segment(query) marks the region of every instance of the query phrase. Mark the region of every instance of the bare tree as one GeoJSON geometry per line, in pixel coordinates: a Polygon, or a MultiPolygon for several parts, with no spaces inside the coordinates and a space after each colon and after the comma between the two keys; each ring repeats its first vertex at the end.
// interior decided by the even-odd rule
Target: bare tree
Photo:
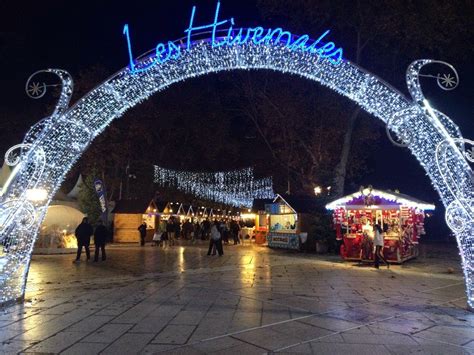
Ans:
{"type": "MultiPolygon", "coordinates": [[[[370,68],[375,68],[387,78],[392,79],[397,75],[402,79],[405,66],[404,62],[427,56],[439,57],[442,53],[456,60],[466,56],[465,46],[452,44],[464,40],[472,40],[472,19],[473,11],[472,1],[447,2],[439,0],[403,1],[397,0],[336,2],[329,0],[302,0],[289,2],[284,0],[259,0],[259,6],[265,18],[285,23],[296,33],[319,33],[322,29],[331,28],[335,31],[330,35],[339,43],[343,43],[346,55],[355,63],[370,68]],[[376,58],[381,64],[372,63],[371,58],[376,58]]],[[[335,195],[343,195],[347,175],[349,158],[353,144],[354,130],[361,112],[359,107],[354,106],[348,116],[340,157],[335,169],[335,195]]],[[[472,53],[472,45],[467,51],[472,53]]]]}

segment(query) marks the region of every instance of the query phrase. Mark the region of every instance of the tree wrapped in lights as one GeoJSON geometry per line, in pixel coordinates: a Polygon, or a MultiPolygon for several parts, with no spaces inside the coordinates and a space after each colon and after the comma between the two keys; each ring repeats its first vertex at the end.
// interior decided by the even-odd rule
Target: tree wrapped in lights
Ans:
{"type": "Polygon", "coordinates": [[[228,45],[216,46],[207,37],[203,39],[196,35],[190,37],[193,43],[185,49],[178,41],[174,43],[175,48],[181,47],[181,54],[157,65],[156,54],[145,56],[135,63],[133,72],[127,66],[86,95],[71,107],[67,107],[72,89],[72,81],[65,71],[48,70],[60,77],[63,87],[59,104],[52,115],[31,128],[22,144],[7,153],[7,163],[15,166],[11,179],[2,192],[0,204],[0,239],[2,246],[0,253],[0,302],[13,301],[24,294],[29,262],[37,232],[49,203],[70,169],[95,138],[115,119],[123,115],[125,111],[175,83],[202,75],[230,70],[273,70],[313,80],[359,104],[361,108],[383,121],[411,151],[426,171],[447,209],[446,219],[456,236],[461,256],[469,305],[474,307],[474,268],[473,177],[469,159],[472,142],[463,139],[458,128],[448,117],[433,109],[420,91],[419,72],[422,66],[434,62],[429,60],[416,61],[408,68],[407,81],[412,99],[408,98],[379,78],[346,60],[337,65],[330,59],[312,51],[294,50],[280,41],[235,41],[228,45]]]}
{"type": "Polygon", "coordinates": [[[186,193],[192,194],[198,197],[238,207],[250,207],[254,198],[273,198],[275,195],[273,188],[272,178],[270,177],[259,179],[254,179],[253,168],[247,168],[225,172],[207,173],[201,173],[168,169],[154,165],[154,182],[160,186],[165,187],[170,186],[186,193]]]}

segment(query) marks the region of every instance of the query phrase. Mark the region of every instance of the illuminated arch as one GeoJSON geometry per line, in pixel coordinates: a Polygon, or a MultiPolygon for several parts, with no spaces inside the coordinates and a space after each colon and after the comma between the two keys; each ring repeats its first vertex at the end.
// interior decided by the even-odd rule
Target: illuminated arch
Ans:
{"type": "MultiPolygon", "coordinates": [[[[312,53],[291,50],[283,45],[267,43],[256,44],[252,42],[230,46],[213,47],[208,40],[195,40],[191,49],[183,50],[181,56],[138,73],[131,73],[130,68],[125,68],[106,80],[68,109],[68,105],[72,90],[72,80],[66,72],[58,70],[47,70],[60,76],[63,88],[59,102],[54,113],[31,128],[22,144],[15,147],[6,154],[10,165],[17,165],[11,180],[1,198],[0,238],[8,245],[7,253],[0,257],[0,301],[9,301],[21,298],[24,292],[31,253],[39,226],[51,199],[60,186],[66,174],[95,138],[115,119],[121,116],[129,109],[156,93],[177,82],[206,74],[232,70],[254,70],[262,69],[297,75],[319,83],[359,104],[364,110],[386,123],[408,147],[426,171],[447,209],[447,223],[456,234],[461,254],[469,305],[474,306],[473,192],[472,171],[468,163],[473,157],[464,151],[464,145],[473,142],[464,140],[455,124],[446,116],[432,109],[423,96],[418,79],[421,67],[434,61],[426,60],[414,62],[407,71],[407,80],[413,100],[407,98],[382,80],[346,60],[337,65],[312,53]]],[[[151,56],[142,59],[140,63],[146,66],[154,60],[151,56]]]]}

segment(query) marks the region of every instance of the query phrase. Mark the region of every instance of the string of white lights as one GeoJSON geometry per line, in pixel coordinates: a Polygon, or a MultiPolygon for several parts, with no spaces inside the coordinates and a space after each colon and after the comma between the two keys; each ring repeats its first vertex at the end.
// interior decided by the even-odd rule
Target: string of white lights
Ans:
{"type": "Polygon", "coordinates": [[[273,183],[271,177],[258,179],[254,179],[254,173],[251,167],[238,170],[211,173],[183,171],[168,169],[155,165],[154,168],[154,182],[160,186],[165,187],[173,187],[184,192],[194,195],[201,198],[226,204],[238,207],[251,207],[254,198],[272,198],[276,195],[273,190],[273,183]]]}
{"type": "MultiPolygon", "coordinates": [[[[33,127],[27,135],[11,181],[3,191],[0,203],[0,233],[3,246],[0,256],[0,302],[10,301],[23,296],[29,262],[37,232],[47,207],[68,172],[94,139],[115,119],[123,115],[127,110],[175,83],[210,73],[242,69],[272,70],[295,75],[318,82],[332,90],[356,102],[365,110],[386,123],[390,121],[390,127],[410,150],[424,168],[448,210],[451,219],[463,219],[464,227],[460,229],[454,228],[462,259],[469,305],[474,306],[474,257],[472,211],[472,171],[464,154],[464,147],[452,138],[462,140],[458,127],[445,116],[437,114],[423,99],[421,106],[417,96],[413,102],[380,79],[348,61],[343,60],[339,65],[310,51],[293,50],[280,43],[264,42],[257,44],[251,41],[220,46],[212,46],[209,40],[194,41],[190,48],[182,51],[180,56],[158,65],[151,65],[157,60],[152,56],[146,57],[134,67],[141,69],[149,65],[149,69],[134,73],[128,68],[123,69],[90,92],[67,110],[56,110],[52,116],[33,127]],[[437,146],[442,157],[440,165],[436,159],[437,146]],[[397,115],[397,120],[389,120],[397,115]]],[[[408,80],[410,89],[419,90],[418,75],[411,75],[421,68],[418,64],[409,70],[408,80]]],[[[71,89],[73,84],[63,77],[63,88],[71,89]]]]}

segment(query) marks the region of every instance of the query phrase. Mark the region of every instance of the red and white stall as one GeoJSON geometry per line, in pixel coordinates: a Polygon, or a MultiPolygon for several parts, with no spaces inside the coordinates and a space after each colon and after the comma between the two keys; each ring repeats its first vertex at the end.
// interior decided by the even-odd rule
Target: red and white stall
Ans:
{"type": "Polygon", "coordinates": [[[373,243],[374,234],[373,225],[379,222],[384,231],[384,247],[383,254],[388,261],[394,263],[402,263],[418,255],[418,242],[420,237],[425,234],[424,225],[425,212],[434,210],[436,206],[397,192],[377,190],[369,187],[334,201],[326,205],[327,209],[333,211],[333,220],[336,233],[336,239],[340,241],[340,255],[344,260],[367,261],[372,261],[374,248],[373,243]]]}

